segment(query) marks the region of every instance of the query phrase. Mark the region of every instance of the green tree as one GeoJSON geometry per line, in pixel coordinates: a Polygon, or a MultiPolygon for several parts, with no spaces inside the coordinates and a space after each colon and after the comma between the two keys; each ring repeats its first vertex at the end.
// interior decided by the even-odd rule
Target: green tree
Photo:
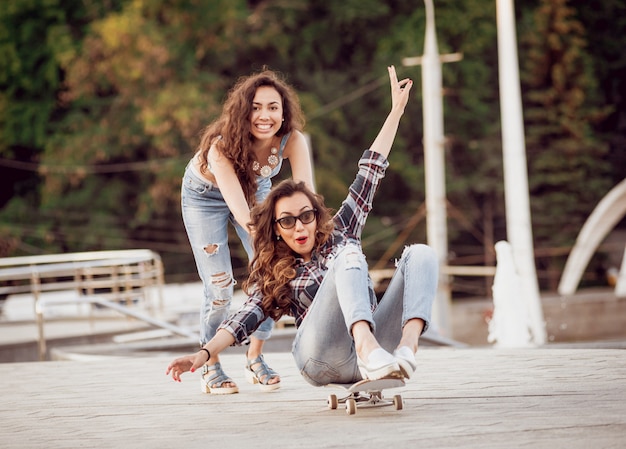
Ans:
{"type": "MultiPolygon", "coordinates": [[[[0,207],[6,206],[2,214],[0,234],[0,256],[17,252],[29,252],[40,246],[42,240],[51,241],[55,238],[46,232],[46,226],[39,222],[38,210],[40,177],[37,162],[53,131],[54,124],[64,108],[59,104],[57,95],[62,89],[64,74],[60,67],[62,61],[77,49],[86,23],[103,15],[105,11],[97,4],[86,5],[81,1],[39,0],[6,0],[0,10],[0,159],[0,176],[3,180],[3,188],[0,192],[0,207]]],[[[108,1],[109,8],[116,9],[118,1],[108,1]]]]}
{"type": "MultiPolygon", "coordinates": [[[[594,136],[591,124],[604,116],[607,112],[592,103],[596,87],[590,58],[586,48],[585,29],[565,0],[542,0],[534,15],[535,30],[524,37],[525,56],[522,60],[523,74],[526,139],[534,239],[538,248],[572,245],[585,220],[597,203],[610,188],[610,168],[607,163],[608,145],[594,136]]],[[[559,260],[552,258],[547,262],[549,271],[558,267],[559,260]]],[[[549,287],[554,287],[555,278],[549,287]]]]}
{"type": "MultiPolygon", "coordinates": [[[[200,130],[218,114],[225,94],[238,77],[267,66],[284,73],[300,94],[314,155],[317,187],[332,207],[338,207],[354,174],[356,158],[371,142],[390,104],[385,65],[395,64],[401,77],[411,77],[416,85],[391,156],[391,166],[366,231],[363,247],[373,264],[417,216],[424,199],[421,67],[402,67],[402,58],[422,54],[425,23],[424,3],[399,0],[252,0],[89,0],[15,0],[0,8],[0,174],[14,188],[0,192],[0,255],[142,247],[162,252],[168,274],[196,273],[180,218],[179,200],[180,176],[198,141],[200,130]]],[[[570,244],[581,223],[605,189],[603,178],[623,179],[618,150],[609,155],[612,167],[601,166],[607,148],[597,145],[597,130],[614,149],[622,149],[625,104],[622,46],[623,1],[608,0],[599,7],[573,0],[589,32],[588,36],[570,11],[563,16],[563,2],[517,1],[520,35],[533,37],[520,43],[534,219],[538,249],[570,244]],[[551,233],[548,227],[564,216],[572,220],[551,233]],[[547,9],[535,20],[526,19],[540,5],[547,9]],[[593,53],[581,46],[588,37],[593,53]],[[612,106],[612,113],[605,116],[604,104],[612,106]],[[594,76],[602,82],[599,90],[593,85],[594,76]]],[[[495,4],[494,0],[442,1],[434,2],[440,53],[462,52],[463,60],[443,66],[450,252],[453,264],[493,264],[493,242],[505,237],[498,83],[495,4]]],[[[415,226],[406,240],[422,241],[426,238],[424,221],[415,226]]]]}
{"type": "Polygon", "coordinates": [[[626,34],[622,31],[626,30],[626,3],[622,0],[604,0],[600,2],[591,2],[587,0],[571,0],[570,4],[578,11],[577,16],[587,30],[586,39],[588,43],[589,55],[593,59],[592,66],[598,85],[597,90],[593,92],[592,100],[610,109],[610,113],[605,116],[600,120],[591,123],[597,136],[609,144],[610,150],[607,156],[612,168],[611,176],[613,184],[621,182],[626,175],[626,117],[626,54],[623,50],[626,45],[626,34]]]}

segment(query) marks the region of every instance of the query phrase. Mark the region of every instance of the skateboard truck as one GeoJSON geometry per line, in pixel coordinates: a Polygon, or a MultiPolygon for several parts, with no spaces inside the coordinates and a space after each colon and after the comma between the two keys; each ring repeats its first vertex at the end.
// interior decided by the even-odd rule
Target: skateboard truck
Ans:
{"type": "Polygon", "coordinates": [[[328,408],[332,410],[337,409],[339,404],[345,404],[347,414],[352,415],[356,414],[358,408],[365,408],[387,406],[394,406],[395,410],[401,410],[403,407],[403,400],[400,394],[394,395],[392,399],[385,398],[382,393],[383,389],[403,387],[405,383],[403,379],[395,378],[384,378],[376,380],[364,380],[351,384],[330,384],[329,386],[342,388],[349,393],[346,397],[340,398],[335,394],[329,394],[327,401],[328,408]]]}

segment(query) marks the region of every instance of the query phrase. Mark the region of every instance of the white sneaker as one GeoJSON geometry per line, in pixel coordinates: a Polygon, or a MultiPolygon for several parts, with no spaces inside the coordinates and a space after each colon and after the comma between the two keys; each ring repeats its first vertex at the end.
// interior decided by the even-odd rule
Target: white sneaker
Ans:
{"type": "Polygon", "coordinates": [[[358,367],[363,379],[376,380],[385,377],[402,377],[402,372],[396,358],[382,348],[378,348],[370,352],[367,363],[363,362],[357,355],[357,361],[358,367]]]}
{"type": "Polygon", "coordinates": [[[397,361],[404,377],[408,379],[411,377],[417,368],[417,364],[415,359],[415,355],[411,349],[406,346],[402,346],[394,351],[393,355],[397,361]]]}

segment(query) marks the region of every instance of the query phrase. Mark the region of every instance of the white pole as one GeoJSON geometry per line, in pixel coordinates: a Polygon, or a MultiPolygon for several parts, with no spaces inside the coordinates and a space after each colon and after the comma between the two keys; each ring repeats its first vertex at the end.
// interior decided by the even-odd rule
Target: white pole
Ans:
{"type": "Polygon", "coordinates": [[[426,14],[426,25],[424,53],[421,59],[422,75],[424,147],[427,223],[427,241],[439,257],[440,274],[437,297],[433,309],[433,322],[440,333],[449,335],[450,327],[449,319],[450,313],[450,296],[449,276],[440,268],[447,265],[448,251],[444,148],[443,113],[441,64],[436,35],[434,10],[432,0],[425,0],[426,14]]]}
{"type": "Polygon", "coordinates": [[[512,249],[514,262],[521,278],[524,297],[529,309],[531,331],[534,343],[538,345],[544,344],[546,340],[545,326],[536,274],[530,214],[529,197],[521,98],[513,0],[497,0],[497,25],[499,68],[499,79],[502,131],[507,233],[512,249]]]}

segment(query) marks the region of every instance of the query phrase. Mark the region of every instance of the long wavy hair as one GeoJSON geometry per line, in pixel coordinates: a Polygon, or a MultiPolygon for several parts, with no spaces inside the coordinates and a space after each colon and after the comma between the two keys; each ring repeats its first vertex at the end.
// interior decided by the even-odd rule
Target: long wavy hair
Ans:
{"type": "Polygon", "coordinates": [[[296,275],[295,265],[297,254],[282,240],[276,238],[275,208],[277,201],[283,198],[290,197],[299,192],[307,196],[316,212],[316,228],[314,250],[327,241],[334,230],[333,211],[325,206],[323,197],[311,191],[304,183],[287,179],[276,185],[265,200],[251,210],[251,221],[249,225],[253,236],[254,257],[250,264],[250,275],[244,282],[242,286],[244,291],[251,295],[254,289],[260,289],[263,297],[262,306],[266,314],[276,320],[282,316],[291,314],[292,291],[289,284],[296,275]]]}
{"type": "Polygon", "coordinates": [[[305,120],[298,97],[292,87],[287,84],[279,73],[265,68],[262,72],[240,78],[228,94],[223,106],[222,112],[219,118],[210,124],[203,130],[198,148],[201,171],[206,172],[208,165],[208,152],[212,143],[216,141],[219,150],[233,165],[244,192],[247,202],[251,208],[255,203],[255,195],[257,188],[255,172],[252,168],[254,160],[252,148],[254,137],[251,133],[250,122],[253,101],[257,88],[264,86],[274,87],[282,98],[283,116],[284,121],[276,135],[280,137],[294,130],[303,130],[305,120]],[[221,134],[222,140],[215,141],[221,134]]]}

